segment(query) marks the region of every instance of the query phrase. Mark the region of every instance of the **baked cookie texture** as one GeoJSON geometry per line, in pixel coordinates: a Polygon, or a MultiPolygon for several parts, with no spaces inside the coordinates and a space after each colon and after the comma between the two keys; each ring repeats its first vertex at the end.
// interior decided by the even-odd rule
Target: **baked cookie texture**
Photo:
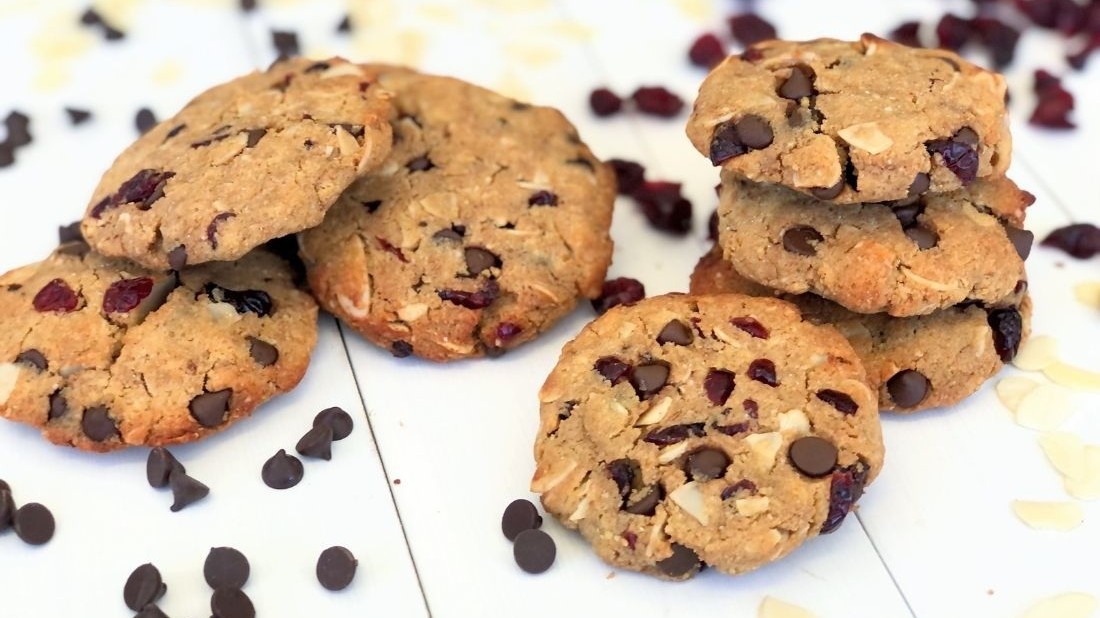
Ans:
{"type": "Polygon", "coordinates": [[[719,209],[719,242],[726,258],[743,277],[790,294],[815,293],[858,313],[886,313],[901,317],[926,314],[971,300],[994,306],[1004,305],[1025,278],[1024,258],[1030,250],[1033,234],[1017,227],[1034,197],[1004,178],[977,181],[973,188],[942,194],[930,194],[893,204],[836,205],[823,202],[780,186],[752,183],[726,173],[723,179],[719,209]]]}
{"type": "Polygon", "coordinates": [[[540,425],[535,446],[536,471],[531,484],[547,511],[586,538],[600,557],[612,565],[669,579],[686,579],[707,565],[734,575],[779,559],[810,538],[836,528],[880,470],[884,457],[876,395],[868,386],[859,358],[838,331],[805,321],[794,306],[781,300],[737,295],[693,296],[672,294],[614,308],[590,324],[568,345],[540,391],[540,425]]]}
{"type": "Polygon", "coordinates": [[[299,58],[278,62],[269,67],[212,88],[189,102],[179,113],[155,126],[124,151],[104,175],[94,193],[83,220],[82,233],[96,251],[107,256],[128,258],[149,268],[164,269],[215,261],[233,261],[266,241],[318,225],[342,191],[360,174],[374,169],[390,151],[392,138],[388,97],[359,66],[338,58],[318,62],[299,58]]]}
{"type": "Polygon", "coordinates": [[[426,75],[397,67],[369,66],[364,69],[377,78],[380,87],[392,92],[397,112],[394,150],[378,171],[362,177],[344,193],[321,225],[298,236],[311,287],[322,305],[369,340],[401,357],[413,354],[437,362],[499,353],[532,339],[573,308],[579,297],[598,297],[610,261],[612,246],[609,232],[615,193],[614,173],[581,142],[575,129],[558,110],[521,103],[456,79],[426,75]]]}
{"type": "Polygon", "coordinates": [[[1005,110],[1006,85],[1002,76],[973,65],[950,51],[909,48],[866,34],[853,43],[825,38],[806,42],[770,41],[760,43],[718,65],[702,83],[686,132],[699,152],[726,170],[754,181],[781,184],[822,199],[845,204],[898,200],[914,194],[953,192],[978,178],[1001,176],[1010,164],[1011,140],[1005,110]]]}
{"type": "Polygon", "coordinates": [[[0,333],[0,416],[39,428],[49,441],[89,451],[108,451],[131,446],[158,446],[192,441],[221,430],[250,414],[259,404],[296,386],[304,374],[317,336],[317,307],[310,295],[294,286],[291,269],[279,257],[260,249],[235,262],[216,262],[177,271],[152,271],[123,260],[101,257],[79,241],[62,245],[45,260],[0,275],[0,314],[5,315],[5,327],[0,333]]]}
{"type": "Polygon", "coordinates": [[[924,316],[896,318],[883,314],[857,314],[813,294],[785,295],[745,279],[722,257],[720,249],[716,247],[701,258],[691,276],[690,292],[698,295],[732,293],[766,297],[778,296],[796,305],[805,319],[814,323],[831,325],[847,338],[864,365],[870,385],[878,393],[879,409],[905,414],[956,404],[971,395],[1013,358],[1029,332],[1032,304],[1025,285],[1002,306],[987,307],[977,304],[967,304],[940,310],[924,316]]]}

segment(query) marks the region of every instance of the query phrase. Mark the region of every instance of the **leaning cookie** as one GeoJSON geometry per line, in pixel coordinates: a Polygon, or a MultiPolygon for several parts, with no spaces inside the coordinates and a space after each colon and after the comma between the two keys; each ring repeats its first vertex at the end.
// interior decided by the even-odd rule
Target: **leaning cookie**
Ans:
{"type": "Polygon", "coordinates": [[[395,146],[379,170],[364,176],[346,191],[321,225],[298,236],[309,281],[322,306],[374,343],[401,357],[411,354],[436,361],[497,354],[534,338],[574,307],[578,298],[598,297],[612,251],[609,229],[615,192],[614,174],[582,144],[574,127],[556,110],[521,103],[456,79],[425,75],[402,68],[367,66],[382,87],[392,92],[399,116],[394,124],[395,146]]]}
{"type": "Polygon", "coordinates": [[[0,275],[0,311],[6,318],[0,334],[0,416],[39,428],[50,441],[90,451],[108,451],[136,445],[153,446],[193,441],[220,430],[249,415],[262,402],[293,388],[304,375],[317,334],[315,301],[294,285],[290,268],[279,258],[260,249],[235,262],[220,262],[174,271],[150,271],[128,262],[99,256],[81,242],[64,244],[45,260],[0,275]]]}
{"type": "MultiPolygon", "coordinates": [[[[857,314],[812,294],[780,296],[799,307],[806,320],[835,327],[848,339],[865,366],[870,384],[878,393],[880,410],[908,413],[956,404],[971,395],[1013,358],[1030,330],[1031,304],[1025,284],[1004,306],[986,307],[976,304],[967,304],[940,310],[928,315],[898,319],[884,314],[857,314]]],[[[737,293],[771,298],[779,293],[741,277],[715,247],[700,260],[691,276],[691,294],[737,293]]]]}
{"type": "Polygon", "coordinates": [[[765,41],[729,58],[713,70],[702,85],[686,130],[692,142],[715,165],[754,181],[780,184],[824,200],[847,204],[895,200],[927,192],[938,193],[959,189],[980,178],[1001,176],[1010,164],[1011,142],[1005,111],[1005,78],[969,63],[950,51],[909,48],[866,34],[854,42],[825,39],[803,42],[765,41]]]}
{"type": "Polygon", "coordinates": [[[883,447],[875,393],[867,386],[862,364],[846,340],[836,330],[804,321],[795,307],[783,301],[729,294],[710,296],[668,295],[614,308],[593,322],[563,349],[560,359],[540,391],[540,424],[535,446],[536,471],[531,485],[548,512],[586,537],[600,557],[612,565],[669,579],[687,579],[707,564],[730,575],[748,571],[783,557],[810,538],[836,529],[883,465],[883,447]]]}
{"type": "Polygon", "coordinates": [[[252,73],[215,87],[199,95],[174,116],[157,125],[125,150],[102,177],[84,216],[83,234],[98,253],[113,257],[124,257],[150,268],[179,268],[186,264],[236,260],[263,242],[318,225],[341,192],[361,173],[374,169],[391,150],[391,109],[387,95],[358,66],[337,58],[319,62],[298,58],[275,63],[265,71],[252,73]]]}

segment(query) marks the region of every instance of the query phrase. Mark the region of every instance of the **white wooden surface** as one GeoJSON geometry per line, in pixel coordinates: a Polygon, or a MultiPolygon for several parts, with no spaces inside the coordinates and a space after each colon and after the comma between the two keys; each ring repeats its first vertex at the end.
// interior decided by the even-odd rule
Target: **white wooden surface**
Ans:
{"type": "MultiPolygon", "coordinates": [[[[836,534],[813,541],[784,561],[736,579],[709,572],[686,584],[668,584],[612,569],[598,561],[578,537],[547,521],[560,553],[553,569],[540,577],[525,576],[511,562],[511,547],[499,532],[499,515],[509,500],[527,495],[539,387],[563,344],[592,316],[584,306],[543,338],[500,359],[439,366],[388,356],[326,318],[311,370],[299,389],[261,409],[255,418],[203,443],[174,450],[192,472],[213,488],[211,498],[178,514],[169,513],[170,496],[144,484],[144,451],[93,457],[49,446],[25,428],[0,423],[0,476],[13,485],[18,502],[43,501],[58,515],[58,534],[48,546],[28,549],[11,534],[0,535],[0,616],[127,616],[120,590],[131,568],[150,560],[160,567],[170,587],[162,606],[171,616],[204,616],[208,595],[200,567],[210,545],[233,545],[248,554],[254,570],[247,588],[262,616],[540,616],[620,614],[753,616],[765,593],[803,605],[823,617],[866,618],[1018,616],[1036,598],[1073,589],[1100,596],[1100,584],[1088,566],[1100,540],[1097,504],[1087,504],[1084,526],[1069,533],[1038,532],[1024,527],[1009,510],[1013,499],[1066,499],[1032,432],[1015,425],[989,388],[957,408],[904,419],[884,417],[888,464],[854,516],[836,534]],[[356,433],[336,445],[333,462],[307,462],[306,481],[285,493],[268,489],[259,481],[259,466],[277,448],[291,448],[319,408],[340,404],[357,417],[356,433]],[[345,544],[361,559],[360,574],[352,589],[336,595],[322,591],[311,575],[317,553],[330,544],[345,544]]],[[[682,181],[696,208],[694,234],[682,240],[650,230],[628,201],[619,201],[613,231],[617,243],[612,274],[641,278],[651,294],[684,289],[694,261],[703,253],[716,173],[683,137],[683,121],[622,117],[600,122],[587,111],[587,91],[604,84],[627,94],[640,84],[663,83],[690,100],[703,74],[683,59],[689,42],[702,30],[723,31],[728,0],[366,0],[348,3],[360,27],[352,37],[333,33],[349,6],[337,1],[271,0],[247,17],[225,0],[119,0],[100,4],[121,12],[127,40],[107,45],[94,35],[67,60],[55,53],[74,42],[75,19],[86,3],[0,0],[0,56],[5,75],[0,114],[13,107],[31,113],[35,141],[0,178],[0,271],[37,259],[53,246],[56,225],[78,218],[100,173],[134,135],[133,113],[146,104],[165,117],[204,87],[271,61],[270,28],[298,30],[305,53],[410,63],[429,71],[453,74],[568,113],[599,156],[642,160],[653,178],[682,181]],[[64,105],[90,108],[97,116],[85,126],[70,128],[61,109],[64,105]]],[[[1055,134],[1028,128],[1030,69],[1058,65],[1055,38],[1028,33],[1013,71],[1016,150],[1012,175],[1039,197],[1028,224],[1039,236],[1071,220],[1100,220],[1095,168],[1100,132],[1100,61],[1066,82],[1078,96],[1078,132],[1055,134]]],[[[1033,330],[1058,337],[1069,360],[1100,369],[1100,318],[1072,300],[1073,283],[1100,279],[1100,261],[1077,261],[1037,248],[1028,264],[1037,308],[1033,330]]],[[[786,38],[855,37],[862,31],[885,32],[905,18],[931,18],[949,7],[965,12],[971,2],[770,0],[760,8],[786,38]]],[[[1100,444],[1100,396],[1078,395],[1068,428],[1100,444]]]]}

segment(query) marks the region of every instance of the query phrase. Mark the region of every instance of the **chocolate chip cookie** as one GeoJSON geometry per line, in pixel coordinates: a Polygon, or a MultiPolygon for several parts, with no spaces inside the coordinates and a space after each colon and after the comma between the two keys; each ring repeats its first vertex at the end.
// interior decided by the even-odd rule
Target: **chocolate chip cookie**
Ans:
{"type": "MultiPolygon", "coordinates": [[[[1002,306],[967,304],[936,311],[924,316],[896,318],[883,314],[858,314],[812,294],[781,296],[799,307],[804,318],[814,323],[832,325],[847,338],[862,361],[872,388],[878,392],[879,408],[905,414],[955,404],[969,396],[1013,358],[1029,330],[1032,303],[1026,292],[1026,282],[1021,282],[1017,293],[1002,306]]],[[[739,293],[754,296],[771,297],[779,293],[741,277],[715,247],[699,261],[691,277],[691,294],[739,293]]]]}
{"type": "Polygon", "coordinates": [[[808,539],[837,528],[882,466],[883,454],[876,395],[868,386],[859,358],[838,331],[804,321],[794,306],[781,300],[738,295],[694,296],[673,294],[610,309],[565,346],[558,363],[540,390],[540,425],[535,447],[537,467],[532,483],[546,510],[568,527],[579,530],[601,558],[613,565],[669,579],[690,578],[706,564],[735,575],[781,558],[808,539]]]}
{"type": "Polygon", "coordinates": [[[952,191],[968,185],[976,179],[1003,175],[1010,162],[1011,140],[1005,114],[1005,80],[999,75],[980,68],[947,51],[910,48],[865,34],[856,42],[822,39],[805,42],[767,41],[729,58],[713,70],[702,85],[686,132],[695,146],[716,165],[754,181],[781,184],[821,199],[841,203],[868,203],[952,191]]]}
{"type": "Polygon", "coordinates": [[[1024,263],[1034,235],[1017,226],[1033,197],[1005,178],[977,181],[971,188],[944,194],[931,194],[890,204],[841,205],[826,203],[778,185],[756,184],[724,173],[719,210],[719,242],[726,258],[742,276],[769,287],[793,294],[813,292],[858,313],[887,313],[896,316],[922,315],[971,300],[1001,306],[1013,293],[1019,281],[1025,279],[1024,263]]]}
{"type": "Polygon", "coordinates": [[[82,231],[95,250],[110,257],[125,257],[151,268],[166,269],[213,261],[232,261],[264,242],[317,225],[342,191],[360,174],[374,169],[391,150],[390,106],[387,95],[357,65],[335,58],[321,62],[294,58],[215,87],[199,95],[174,116],[148,131],[117,158],[98,185],[83,220],[82,231]]]}
{"type": "Polygon", "coordinates": [[[315,301],[293,284],[291,269],[281,259],[260,249],[235,262],[217,262],[176,271],[152,271],[119,259],[100,257],[79,241],[63,244],[48,259],[0,275],[0,312],[6,317],[0,335],[0,416],[39,428],[50,441],[91,451],[106,451],[137,445],[156,446],[196,440],[238,421],[267,399],[293,388],[304,375],[317,334],[315,301]]]}
{"type": "Polygon", "coordinates": [[[500,353],[536,336],[575,306],[578,297],[598,297],[612,251],[609,229],[615,192],[614,173],[596,158],[580,140],[574,127],[557,110],[520,103],[456,79],[419,74],[402,68],[367,67],[393,96],[400,117],[394,123],[395,149],[377,172],[363,176],[341,197],[320,227],[299,234],[301,250],[311,286],[322,306],[376,344],[399,356],[415,355],[437,361],[500,353]]]}

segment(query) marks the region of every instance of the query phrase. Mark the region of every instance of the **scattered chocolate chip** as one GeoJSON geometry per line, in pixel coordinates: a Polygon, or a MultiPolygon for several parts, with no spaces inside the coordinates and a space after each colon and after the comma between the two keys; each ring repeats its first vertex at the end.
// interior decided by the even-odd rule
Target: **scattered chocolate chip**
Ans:
{"type": "Polygon", "coordinates": [[[45,371],[48,367],[48,361],[42,353],[36,349],[28,349],[18,354],[15,359],[15,363],[22,363],[30,365],[39,371],[45,371]]]}
{"type": "Polygon", "coordinates": [[[1042,246],[1060,249],[1074,258],[1083,259],[1089,259],[1100,254],[1100,227],[1090,223],[1078,223],[1055,229],[1041,242],[1042,246]]]}
{"type": "Polygon", "coordinates": [[[802,474],[814,478],[820,478],[832,472],[838,462],[838,450],[831,442],[816,436],[805,436],[795,440],[790,446],[788,453],[790,461],[802,474]]]}
{"type": "Polygon", "coordinates": [[[303,456],[308,457],[326,460],[331,460],[331,449],[334,436],[332,428],[324,424],[318,424],[309,429],[296,444],[296,451],[303,456]]]}
{"type": "Polygon", "coordinates": [[[816,393],[816,397],[820,400],[830,405],[842,413],[848,415],[855,414],[858,410],[858,406],[850,396],[844,393],[830,389],[824,389],[816,393]]]}
{"type": "Polygon", "coordinates": [[[916,370],[904,369],[894,374],[887,382],[887,390],[894,403],[901,408],[909,408],[919,405],[927,396],[931,389],[930,381],[922,374],[916,370]]]}
{"type": "Polygon", "coordinates": [[[1029,256],[1034,242],[1034,233],[1024,229],[1014,227],[1006,224],[1004,228],[1007,236],[1016,251],[1022,260],[1026,260],[1029,256]]]}
{"type": "Polygon", "coordinates": [[[538,206],[558,206],[558,196],[550,191],[540,190],[530,196],[528,200],[528,205],[533,207],[538,206]]]}
{"type": "Polygon", "coordinates": [[[248,596],[241,590],[237,588],[218,588],[213,592],[210,604],[213,618],[255,618],[256,613],[253,604],[248,596]]]}
{"type": "Polygon", "coordinates": [[[513,553],[516,564],[524,571],[531,574],[541,574],[551,567],[556,556],[556,547],[552,538],[542,530],[536,529],[530,529],[521,532],[517,535],[514,541],[513,553]]]}
{"type": "Polygon", "coordinates": [[[690,345],[694,339],[694,334],[691,328],[686,324],[680,320],[672,319],[661,330],[656,339],[659,344],[671,343],[677,345],[683,346],[690,345]]]}
{"type": "Polygon", "coordinates": [[[646,442],[662,447],[681,442],[691,437],[700,437],[705,435],[704,423],[690,423],[684,424],[674,425],[650,431],[643,439],[646,442]]]}
{"type": "Polygon", "coordinates": [[[147,563],[136,568],[129,576],[124,586],[123,593],[124,602],[131,610],[139,611],[148,605],[156,601],[163,596],[167,588],[163,581],[159,571],[153,564],[147,563]]]}
{"type": "Polygon", "coordinates": [[[745,47],[749,47],[759,42],[777,38],[776,28],[755,13],[743,13],[729,17],[728,22],[730,31],[734,39],[745,47]]]}
{"type": "Polygon", "coordinates": [[[277,348],[273,345],[255,337],[249,336],[245,339],[249,342],[249,352],[252,359],[261,366],[266,367],[273,365],[277,362],[279,355],[277,348]]]}
{"type": "Polygon", "coordinates": [[[187,256],[186,247],[183,245],[179,245],[170,251],[167,256],[169,267],[173,270],[179,271],[185,267],[187,262],[187,256]]]}
{"type": "Polygon", "coordinates": [[[177,512],[205,498],[209,493],[209,488],[204,484],[186,474],[182,467],[171,471],[169,477],[169,485],[173,493],[173,503],[170,507],[171,512],[177,512]]]}
{"type": "Polygon", "coordinates": [[[203,572],[205,580],[211,588],[242,588],[248,580],[250,575],[250,564],[242,552],[230,547],[211,548],[204,563],[203,572]]]}
{"type": "Polygon", "coordinates": [[[616,176],[618,193],[621,195],[632,195],[644,185],[645,179],[645,168],[641,165],[635,162],[621,159],[612,159],[607,162],[612,166],[616,176]]]}
{"type": "Polygon", "coordinates": [[[203,289],[211,302],[222,302],[231,304],[238,314],[253,313],[260,317],[266,317],[271,315],[273,311],[273,301],[267,292],[260,290],[234,290],[222,287],[214,283],[206,283],[203,289]]]}
{"type": "Polygon", "coordinates": [[[602,357],[597,360],[594,365],[594,370],[615,385],[628,378],[633,370],[633,366],[615,357],[612,356],[608,357],[602,357]]]}
{"type": "Polygon", "coordinates": [[[617,113],[621,110],[623,102],[621,98],[609,89],[605,88],[597,88],[590,93],[589,98],[589,104],[594,114],[600,117],[605,117],[613,115],[617,113]]]}
{"type": "Polygon", "coordinates": [[[265,484],[273,489],[282,490],[294,487],[301,481],[304,475],[304,468],[302,462],[297,458],[288,454],[281,448],[277,453],[266,461],[262,468],[262,479],[265,484]]]}
{"type": "Polygon", "coordinates": [[[709,401],[716,406],[723,406],[731,395],[735,386],[734,374],[728,371],[719,369],[710,369],[704,379],[704,390],[709,401]]]}
{"type": "Polygon", "coordinates": [[[281,59],[300,55],[300,48],[297,33],[292,31],[287,31],[271,30],[271,40],[272,44],[281,59]]]}
{"type": "Polygon", "coordinates": [[[150,295],[153,289],[153,281],[149,276],[131,279],[124,279],[111,283],[105,293],[102,308],[105,313],[127,313],[135,308],[146,298],[150,295]]]}
{"type": "Polygon", "coordinates": [[[77,295],[64,280],[58,278],[50,281],[41,289],[36,294],[32,301],[34,309],[39,312],[51,312],[66,313],[75,310],[79,302],[77,295]]]}
{"type": "Polygon", "coordinates": [[[603,285],[600,297],[591,301],[593,307],[598,315],[602,315],[612,308],[620,304],[629,306],[645,298],[645,289],[642,283],[632,278],[622,277],[605,281],[603,285]]]}
{"type": "Polygon", "coordinates": [[[82,124],[90,119],[92,115],[90,111],[82,109],[66,107],[65,110],[71,124],[75,126],[82,124]]]}
{"type": "Polygon", "coordinates": [[[56,420],[64,416],[68,411],[67,401],[59,390],[49,395],[48,421],[56,420]]]}
{"type": "Polygon", "coordinates": [[[15,163],[14,148],[6,142],[0,142],[0,169],[8,167],[15,163]]]}
{"type": "Polygon", "coordinates": [[[48,508],[38,503],[28,503],[16,510],[12,518],[12,525],[18,537],[26,543],[32,545],[42,545],[50,541],[54,534],[56,525],[54,517],[48,508]]]}
{"type": "Polygon", "coordinates": [[[710,69],[717,65],[725,58],[726,52],[722,43],[717,36],[711,33],[705,33],[697,38],[690,47],[688,55],[691,63],[702,68],[710,69]]]}
{"type": "Polygon", "coordinates": [[[79,220],[67,225],[58,227],[58,244],[64,244],[72,242],[84,242],[84,238],[81,229],[81,223],[79,220]]]}
{"type": "Polygon", "coordinates": [[[1006,363],[1011,361],[1017,354],[1023,335],[1023,328],[1022,319],[1017,309],[1013,308],[1007,308],[989,311],[987,321],[991,329],[995,348],[1001,360],[1006,363]]]}
{"type": "Polygon", "coordinates": [[[192,417],[202,426],[206,428],[215,428],[225,423],[233,388],[227,388],[216,391],[203,393],[194,397],[189,404],[189,410],[192,417]]]}
{"type": "Polygon", "coordinates": [[[338,24],[336,28],[336,32],[341,33],[347,33],[351,32],[352,28],[350,17],[351,16],[345,15],[338,24]]]}
{"type": "Polygon", "coordinates": [[[33,137],[29,130],[30,120],[29,116],[16,110],[12,110],[4,120],[7,133],[5,143],[13,149],[21,147],[29,144],[33,141],[33,137]]]}
{"type": "Polygon", "coordinates": [[[11,527],[13,518],[16,511],[15,503],[9,486],[0,487],[0,533],[2,533],[11,527]]]}
{"type": "Polygon", "coordinates": [[[81,423],[81,428],[84,434],[90,439],[96,442],[102,442],[119,436],[118,428],[115,422],[111,417],[106,407],[102,406],[95,406],[85,410],[81,423]]]}
{"type": "Polygon", "coordinates": [[[706,448],[692,453],[688,455],[685,466],[685,472],[690,478],[701,481],[720,478],[724,476],[727,469],[731,462],[725,452],[716,448],[706,448]]]}
{"type": "Polygon", "coordinates": [[[677,235],[683,235],[691,231],[692,215],[692,203],[681,194],[681,183],[659,181],[645,182],[631,194],[651,225],[658,230],[677,235]]]}
{"type": "Polygon", "coordinates": [[[683,100],[676,94],[661,86],[643,86],[634,91],[631,97],[639,111],[647,114],[665,118],[675,117],[681,112],[685,104],[683,100]]]}
{"type": "Polygon", "coordinates": [[[782,241],[785,250],[789,252],[804,256],[811,256],[815,255],[817,251],[816,244],[824,241],[824,237],[815,229],[809,226],[798,226],[787,229],[783,234],[782,241]]]}
{"type": "Polygon", "coordinates": [[[421,155],[411,160],[406,164],[406,168],[411,172],[418,172],[427,171],[432,169],[436,166],[427,155],[421,155]]]}
{"type": "Polygon", "coordinates": [[[239,8],[244,12],[250,12],[254,10],[257,6],[257,0],[239,0],[239,8]]]}
{"type": "Polygon", "coordinates": [[[917,245],[918,249],[923,251],[933,248],[938,245],[939,237],[937,233],[923,225],[917,224],[904,230],[905,235],[917,245]]]}
{"type": "Polygon", "coordinates": [[[813,83],[815,76],[813,70],[809,67],[805,65],[795,65],[791,67],[791,75],[779,86],[778,93],[782,98],[798,101],[804,98],[810,97],[816,94],[813,87],[813,83]]]}
{"type": "Polygon", "coordinates": [[[663,573],[669,577],[678,578],[688,574],[693,570],[701,566],[701,562],[697,554],[691,549],[687,547],[676,543],[671,543],[672,554],[668,557],[656,563],[657,568],[663,573]]]}
{"type": "Polygon", "coordinates": [[[334,441],[339,441],[349,436],[353,432],[354,424],[352,417],[340,407],[331,407],[323,410],[317,414],[313,422],[314,426],[321,425],[327,425],[332,429],[334,441]]]}
{"type": "Polygon", "coordinates": [[[147,132],[157,124],[157,120],[153,112],[148,108],[140,108],[135,116],[135,125],[140,135],[147,132]]]}
{"type": "Polygon", "coordinates": [[[774,362],[768,359],[755,359],[750,364],[746,373],[750,379],[763,383],[774,388],[778,386],[776,370],[774,362]]]}
{"type": "Polygon", "coordinates": [[[889,33],[889,38],[894,41],[912,47],[922,47],[919,37],[920,22],[916,21],[908,21],[901,24],[889,33]]]}
{"type": "Polygon", "coordinates": [[[358,561],[348,549],[340,546],[334,546],[324,550],[320,555],[316,567],[316,576],[321,585],[326,589],[332,591],[338,591],[347,588],[352,582],[356,573],[358,561]]]}
{"type": "Polygon", "coordinates": [[[134,618],[169,618],[156,604],[149,604],[136,614],[134,618]]]}
{"type": "Polygon", "coordinates": [[[468,247],[464,249],[464,256],[469,275],[476,275],[493,268],[500,268],[502,263],[499,257],[493,253],[481,247],[468,247]]]}
{"type": "Polygon", "coordinates": [[[521,531],[540,528],[543,521],[536,508],[530,501],[523,499],[517,499],[510,503],[505,510],[502,517],[502,532],[508,540],[513,541],[521,531]]]}
{"type": "Polygon", "coordinates": [[[655,513],[656,508],[664,496],[663,488],[659,485],[653,485],[641,492],[637,499],[623,506],[622,510],[630,514],[652,517],[655,513]]]}
{"type": "Polygon", "coordinates": [[[708,240],[717,241],[718,237],[718,214],[716,208],[711,214],[708,220],[708,240]]]}
{"type": "Polygon", "coordinates": [[[661,390],[666,385],[670,370],[670,365],[663,361],[650,361],[637,364],[630,376],[630,382],[640,400],[647,400],[661,390]]]}
{"type": "Polygon", "coordinates": [[[171,474],[175,471],[186,473],[184,466],[164,447],[154,447],[149,453],[146,464],[146,471],[148,483],[154,488],[163,488],[168,486],[171,474]]]}
{"type": "Polygon", "coordinates": [[[838,528],[863,492],[868,470],[864,463],[860,462],[852,466],[834,470],[831,478],[829,511],[821,530],[821,534],[827,534],[838,528]]]}
{"type": "Polygon", "coordinates": [[[963,138],[970,137],[961,130],[951,138],[930,141],[926,145],[928,152],[934,154],[939,154],[945,167],[954,173],[964,185],[973,181],[977,175],[979,164],[979,158],[974,146],[959,138],[961,133],[963,138]]]}
{"type": "Polygon", "coordinates": [[[764,339],[768,339],[770,334],[769,330],[753,317],[745,316],[733,318],[729,320],[730,324],[756,338],[764,339]]]}

